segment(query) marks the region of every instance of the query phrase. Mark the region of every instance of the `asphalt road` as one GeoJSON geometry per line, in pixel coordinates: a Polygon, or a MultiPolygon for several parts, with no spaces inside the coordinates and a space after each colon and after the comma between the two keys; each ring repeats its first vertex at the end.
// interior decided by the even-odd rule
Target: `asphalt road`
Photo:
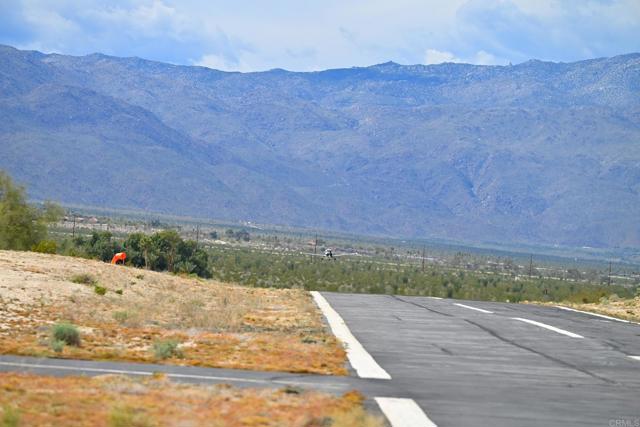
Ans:
{"type": "Polygon", "coordinates": [[[640,356],[640,325],[613,321],[551,307],[543,307],[530,305],[432,299],[427,297],[403,297],[322,293],[324,297],[342,317],[353,334],[381,366],[390,374],[395,396],[413,398],[431,420],[440,427],[485,426],[640,426],[640,361],[628,356],[640,356]],[[552,331],[539,324],[558,328],[552,331]]]}
{"type": "Polygon", "coordinates": [[[359,390],[369,396],[386,395],[393,392],[392,383],[348,376],[333,376],[266,371],[210,368],[122,362],[109,362],[2,355],[0,359],[0,372],[23,372],[43,375],[64,376],[75,375],[96,376],[108,374],[118,374],[144,377],[159,373],[165,374],[173,381],[198,384],[229,384],[238,387],[260,388],[265,387],[275,388],[292,387],[322,391],[338,395],[351,390],[359,390]]]}

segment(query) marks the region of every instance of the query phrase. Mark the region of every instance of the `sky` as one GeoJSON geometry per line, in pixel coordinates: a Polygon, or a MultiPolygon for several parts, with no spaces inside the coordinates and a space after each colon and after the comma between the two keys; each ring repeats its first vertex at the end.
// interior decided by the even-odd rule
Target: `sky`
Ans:
{"type": "Polygon", "coordinates": [[[183,65],[200,65],[228,71],[257,71],[279,68],[296,71],[306,71],[369,65],[392,61],[403,64],[430,64],[446,62],[462,62],[487,65],[515,64],[533,59],[561,62],[568,62],[640,51],[640,0],[288,0],[238,0],[232,1],[202,0],[0,0],[0,44],[49,53],[83,55],[96,52],[118,56],[132,56],[183,65]]]}

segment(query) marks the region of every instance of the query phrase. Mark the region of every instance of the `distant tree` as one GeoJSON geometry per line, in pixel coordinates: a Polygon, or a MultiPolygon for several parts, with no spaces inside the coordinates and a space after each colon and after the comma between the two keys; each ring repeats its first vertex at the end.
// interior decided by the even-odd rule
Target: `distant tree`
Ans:
{"type": "Polygon", "coordinates": [[[173,230],[163,230],[153,235],[155,249],[159,252],[159,257],[164,258],[167,271],[173,272],[174,270],[178,246],[182,240],[177,231],[173,230]]]}
{"type": "Polygon", "coordinates": [[[211,231],[209,234],[210,238],[213,239],[218,239],[218,235],[217,231],[211,231]]]}
{"type": "Polygon", "coordinates": [[[240,241],[241,240],[246,241],[246,242],[250,241],[250,234],[246,229],[242,229],[242,230],[236,232],[235,235],[236,240],[240,241]]]}
{"type": "Polygon", "coordinates": [[[99,259],[106,262],[111,260],[114,254],[122,250],[122,246],[112,239],[112,233],[105,231],[94,231],[89,239],[86,243],[86,252],[89,257],[99,259]]]}
{"type": "Polygon", "coordinates": [[[33,248],[46,237],[48,224],[59,220],[62,210],[58,206],[51,203],[46,203],[41,210],[27,203],[24,188],[15,185],[9,175],[4,172],[0,171],[0,249],[28,250],[33,248]]]}
{"type": "Polygon", "coordinates": [[[127,263],[136,267],[142,267],[146,265],[146,262],[144,254],[144,250],[142,244],[143,239],[146,237],[144,233],[131,233],[127,238],[123,244],[123,249],[127,254],[127,263]]]}
{"type": "Polygon", "coordinates": [[[139,245],[141,250],[143,254],[144,261],[144,265],[146,269],[152,269],[151,261],[152,263],[152,255],[155,260],[155,254],[153,253],[154,241],[150,235],[144,235],[140,240],[139,245]]]}

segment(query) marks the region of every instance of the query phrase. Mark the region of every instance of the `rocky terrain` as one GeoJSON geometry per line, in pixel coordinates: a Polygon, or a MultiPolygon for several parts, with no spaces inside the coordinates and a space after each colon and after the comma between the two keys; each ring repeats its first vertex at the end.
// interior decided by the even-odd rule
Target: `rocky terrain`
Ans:
{"type": "Polygon", "coordinates": [[[454,64],[404,66],[392,62],[368,67],[301,73],[278,70],[256,73],[235,73],[96,54],[80,57],[22,51],[4,45],[0,50],[0,165],[28,187],[31,197],[91,206],[138,209],[164,213],[311,227],[398,236],[440,238],[475,242],[536,243],[600,247],[639,247],[640,239],[640,53],[572,63],[531,61],[511,66],[481,66],[454,64]]]}

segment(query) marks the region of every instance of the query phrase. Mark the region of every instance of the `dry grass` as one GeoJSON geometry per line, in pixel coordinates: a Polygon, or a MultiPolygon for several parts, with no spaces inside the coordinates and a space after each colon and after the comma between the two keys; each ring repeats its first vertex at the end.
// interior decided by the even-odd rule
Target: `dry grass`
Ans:
{"type": "Polygon", "coordinates": [[[167,358],[163,363],[204,366],[334,374],[346,374],[344,350],[334,337],[325,330],[319,313],[308,293],[297,290],[256,289],[107,264],[90,260],[26,252],[0,251],[0,354],[18,354],[93,359],[156,362],[153,352],[154,341],[177,340],[183,358],[167,358]],[[51,325],[60,322],[69,322],[79,327],[82,344],[78,347],[65,346],[60,354],[50,348],[51,325]],[[106,295],[95,293],[95,286],[106,288],[106,295]]]}
{"type": "Polygon", "coordinates": [[[613,298],[605,299],[598,303],[586,304],[582,304],[563,302],[562,305],[581,310],[587,311],[633,321],[640,321],[640,297],[636,297],[632,299],[623,299],[614,297],[613,298]]]}
{"type": "Polygon", "coordinates": [[[237,389],[225,385],[209,386],[198,386],[173,383],[160,376],[143,379],[133,379],[121,376],[83,377],[68,377],[62,378],[0,372],[0,421],[8,412],[13,419],[18,418],[20,426],[103,426],[107,427],[196,426],[221,427],[225,426],[358,427],[382,427],[382,421],[366,413],[362,407],[362,396],[355,392],[350,392],[341,397],[315,392],[290,393],[286,390],[256,389],[237,389]]]}

